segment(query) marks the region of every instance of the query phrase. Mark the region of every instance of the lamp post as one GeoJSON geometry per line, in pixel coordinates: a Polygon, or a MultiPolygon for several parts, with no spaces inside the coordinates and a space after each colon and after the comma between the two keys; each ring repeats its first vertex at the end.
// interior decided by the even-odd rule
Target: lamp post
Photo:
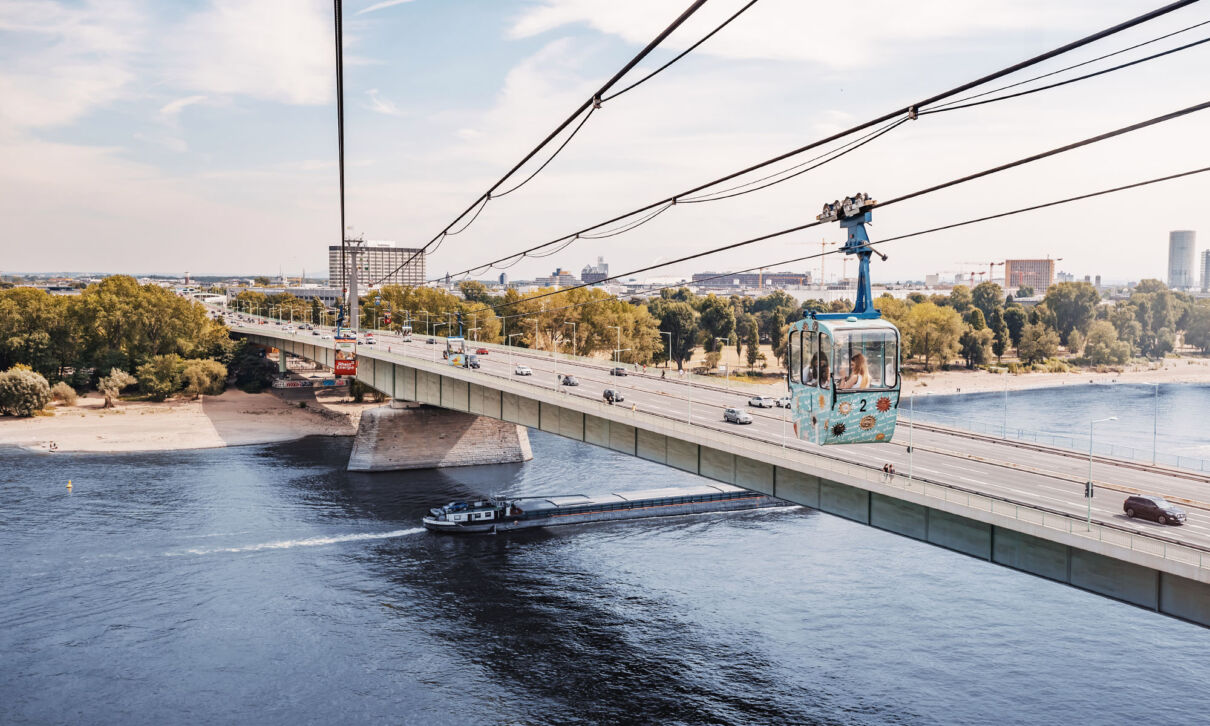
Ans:
{"type": "Polygon", "coordinates": [[[477,327],[472,328],[467,331],[474,334],[474,339],[477,343],[478,341],[477,336],[477,332],[481,329],[477,327]]]}
{"type": "MultiPolygon", "coordinates": [[[[729,388],[729,367],[723,364],[725,372],[725,386],[729,388]]],[[[728,340],[727,338],[715,337],[715,341],[724,341],[725,344],[728,340]]],[[[721,357],[721,352],[724,348],[724,346],[720,346],[720,359],[721,357]]]]}
{"type": "Polygon", "coordinates": [[[614,352],[615,354],[615,366],[620,362],[621,342],[621,326],[606,326],[604,327],[615,328],[618,332],[618,342],[617,347],[614,352]]]}
{"type": "Polygon", "coordinates": [[[1008,370],[1006,367],[1003,374],[1004,376],[1004,393],[1002,433],[1002,439],[1006,439],[1007,422],[1008,418],[1007,410],[1008,396],[1008,370]]]}
{"type": "Polygon", "coordinates": [[[424,313],[426,317],[426,335],[432,335],[430,322],[431,320],[431,314],[426,310],[417,310],[417,313],[424,313]]]}
{"type": "Polygon", "coordinates": [[[576,344],[577,340],[576,335],[576,323],[573,321],[568,321],[564,323],[564,326],[569,325],[573,326],[573,336],[572,340],[573,350],[573,359],[576,355],[576,344]]]}
{"type": "Polygon", "coordinates": [[[513,349],[512,338],[520,336],[522,334],[516,333],[507,336],[509,349],[509,366],[513,368],[513,349]]]}
{"type": "Polygon", "coordinates": [[[1094,424],[1097,423],[1117,420],[1117,416],[1111,416],[1106,418],[1090,421],[1089,454],[1089,460],[1088,479],[1085,493],[1087,501],[1087,529],[1091,531],[1091,506],[1094,486],[1093,481],[1093,432],[1094,424]]]}

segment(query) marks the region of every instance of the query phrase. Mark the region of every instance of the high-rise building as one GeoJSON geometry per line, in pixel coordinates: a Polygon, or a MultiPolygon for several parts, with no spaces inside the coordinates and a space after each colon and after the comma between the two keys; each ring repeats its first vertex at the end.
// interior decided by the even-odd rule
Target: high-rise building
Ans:
{"type": "MultiPolygon", "coordinates": [[[[356,255],[359,288],[364,292],[373,284],[390,285],[417,286],[425,284],[425,254],[418,249],[398,247],[393,241],[366,241],[356,255]]],[[[329,246],[329,284],[339,289],[347,287],[343,271],[351,280],[354,255],[346,253],[345,266],[341,266],[341,246],[329,246]]]]}
{"type": "Polygon", "coordinates": [[[601,282],[609,277],[609,268],[608,264],[604,262],[603,257],[598,256],[596,265],[586,265],[582,270],[580,278],[583,283],[588,284],[595,284],[601,282]]]}
{"type": "Polygon", "coordinates": [[[1055,274],[1054,267],[1054,259],[1034,259],[1012,260],[1005,260],[1005,282],[1010,291],[1014,291],[1023,286],[1031,287],[1037,294],[1044,294],[1054,281],[1055,274]]]}
{"type": "Polygon", "coordinates": [[[1190,289],[1195,285],[1194,274],[1196,232],[1189,230],[1176,230],[1169,233],[1168,285],[1171,289],[1190,289]]]}
{"type": "Polygon", "coordinates": [[[1210,249],[1203,251],[1201,257],[1201,292],[1210,292],[1210,249]]]}

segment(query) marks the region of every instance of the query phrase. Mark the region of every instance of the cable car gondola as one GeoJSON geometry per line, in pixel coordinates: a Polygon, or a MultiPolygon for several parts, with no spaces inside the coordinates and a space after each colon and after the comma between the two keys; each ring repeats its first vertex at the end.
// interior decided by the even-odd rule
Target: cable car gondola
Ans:
{"type": "Polygon", "coordinates": [[[819,444],[888,443],[894,434],[900,397],[900,332],[874,308],[869,273],[870,255],[880,254],[870,246],[864,225],[872,220],[870,211],[876,203],[863,193],[842,200],[825,205],[819,221],[837,221],[849,233],[843,252],[859,257],[859,274],[854,310],[849,313],[812,313],[789,326],[789,369],[787,379],[793,412],[794,432],[799,438],[819,444]]]}

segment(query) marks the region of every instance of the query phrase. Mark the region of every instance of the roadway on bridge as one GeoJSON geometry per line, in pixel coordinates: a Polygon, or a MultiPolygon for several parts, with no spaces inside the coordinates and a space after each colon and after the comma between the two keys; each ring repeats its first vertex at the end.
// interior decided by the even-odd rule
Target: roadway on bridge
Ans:
{"type": "MultiPolygon", "coordinates": [[[[482,375],[503,377],[575,397],[600,401],[604,388],[620,389],[626,398],[624,406],[709,428],[880,469],[884,463],[893,463],[899,476],[910,475],[1009,500],[1082,517],[1087,513],[1087,501],[1083,494],[1089,460],[1076,454],[1018,442],[1005,442],[934,428],[899,426],[892,443],[821,447],[796,439],[786,410],[748,407],[749,392],[669,378],[661,379],[655,368],[637,376],[630,365],[627,377],[609,375],[612,363],[556,359],[521,348],[484,345],[491,353],[479,356],[482,375]],[[740,425],[723,422],[722,411],[731,406],[751,413],[754,424],[740,425]],[[581,385],[573,387],[559,385],[561,374],[575,375],[581,385]],[[521,362],[534,371],[532,376],[515,376],[514,367],[521,362]],[[908,452],[909,435],[915,450],[908,452]]],[[[1092,519],[1145,534],[1158,535],[1201,546],[1210,546],[1210,511],[1186,505],[1190,520],[1180,528],[1127,518],[1121,508],[1127,492],[1135,490],[1198,502],[1210,499],[1208,479],[1195,473],[1146,468],[1135,462],[1119,462],[1102,458],[1094,463],[1094,479],[1099,487],[1092,508],[1092,519]]],[[[393,335],[377,333],[374,356],[406,363],[408,357],[443,363],[444,339],[428,345],[422,335],[407,343],[393,335]]],[[[253,325],[249,331],[285,335],[278,326],[253,325]]],[[[302,342],[318,342],[307,330],[291,336],[302,342]]]]}

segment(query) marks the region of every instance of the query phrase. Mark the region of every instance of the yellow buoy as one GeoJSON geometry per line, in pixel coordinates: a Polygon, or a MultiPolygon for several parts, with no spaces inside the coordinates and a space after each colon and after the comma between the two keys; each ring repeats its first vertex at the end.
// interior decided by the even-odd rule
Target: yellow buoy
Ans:
{"type": "Polygon", "coordinates": [[[66,485],[67,490],[72,490],[73,486],[71,481],[70,479],[66,485]]]}

